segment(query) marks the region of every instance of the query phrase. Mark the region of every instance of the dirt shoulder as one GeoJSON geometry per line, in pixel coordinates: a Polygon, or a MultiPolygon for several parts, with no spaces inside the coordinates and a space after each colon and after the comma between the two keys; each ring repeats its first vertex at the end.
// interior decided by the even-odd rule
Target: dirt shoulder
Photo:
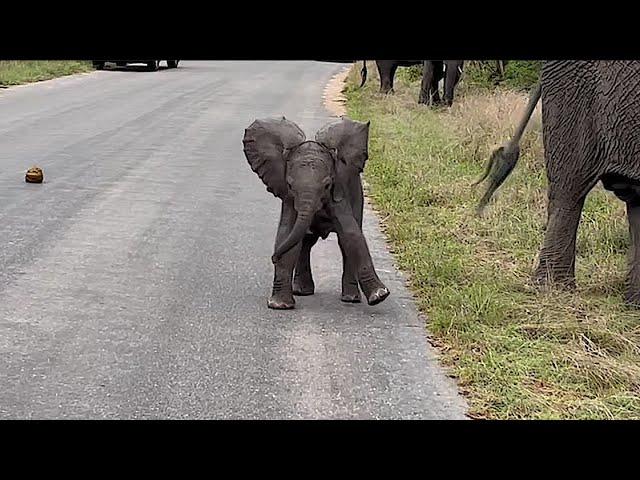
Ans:
{"type": "Polygon", "coordinates": [[[346,98],[343,93],[343,90],[346,86],[346,81],[351,70],[351,66],[348,66],[342,71],[333,76],[325,88],[323,96],[325,107],[334,115],[339,117],[347,114],[346,105],[346,98]]]}

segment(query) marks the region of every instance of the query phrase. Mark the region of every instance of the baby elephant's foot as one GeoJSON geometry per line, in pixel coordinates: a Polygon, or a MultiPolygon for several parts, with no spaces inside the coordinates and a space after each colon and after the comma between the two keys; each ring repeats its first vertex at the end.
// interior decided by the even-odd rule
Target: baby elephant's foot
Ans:
{"type": "Polygon", "coordinates": [[[313,295],[315,290],[315,286],[312,279],[306,279],[302,277],[295,277],[293,283],[293,294],[299,296],[304,296],[313,295]]]}
{"type": "Polygon", "coordinates": [[[295,305],[295,301],[293,296],[279,295],[275,294],[270,297],[268,304],[268,308],[285,310],[288,309],[293,309],[295,305]]]}
{"type": "Polygon", "coordinates": [[[385,287],[378,287],[374,291],[370,293],[367,299],[369,305],[371,306],[379,304],[383,301],[390,295],[390,291],[385,287]]]}
{"type": "Polygon", "coordinates": [[[351,303],[359,303],[361,302],[361,298],[360,293],[358,287],[357,289],[357,286],[355,290],[351,289],[343,289],[341,296],[341,300],[342,302],[351,303]]]}

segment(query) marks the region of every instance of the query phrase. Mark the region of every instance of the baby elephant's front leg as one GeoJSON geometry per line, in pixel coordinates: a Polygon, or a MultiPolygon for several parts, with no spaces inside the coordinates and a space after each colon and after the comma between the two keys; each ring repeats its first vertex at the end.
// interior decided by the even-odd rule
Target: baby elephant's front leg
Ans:
{"type": "Polygon", "coordinates": [[[341,301],[348,303],[360,303],[361,298],[357,274],[357,268],[352,261],[350,261],[340,237],[338,235],[338,242],[342,255],[343,263],[342,288],[341,301]]]}
{"type": "Polygon", "coordinates": [[[295,268],[293,283],[293,295],[304,296],[314,294],[315,286],[313,279],[310,262],[310,256],[311,250],[318,240],[319,236],[315,234],[308,234],[303,238],[301,249],[295,268]]]}
{"type": "Polygon", "coordinates": [[[292,281],[293,272],[296,261],[300,251],[300,243],[286,253],[276,262],[275,267],[273,286],[272,293],[268,303],[268,307],[274,309],[293,309],[295,305],[295,301],[293,296],[292,281]]]}
{"type": "Polygon", "coordinates": [[[347,260],[352,264],[357,276],[358,282],[366,298],[369,305],[375,305],[382,302],[388,297],[390,293],[388,289],[377,276],[366,241],[362,232],[354,217],[347,213],[337,212],[336,217],[339,240],[347,260]]]}
{"type": "MultiPolygon", "coordinates": [[[[268,307],[274,309],[293,309],[295,305],[292,288],[292,280],[294,267],[299,254],[302,242],[299,242],[275,262],[274,267],[274,276],[272,292],[271,296],[268,301],[268,307]]],[[[295,213],[292,205],[283,202],[278,230],[276,237],[276,245],[279,245],[289,233],[292,227],[295,217],[295,213]]]]}

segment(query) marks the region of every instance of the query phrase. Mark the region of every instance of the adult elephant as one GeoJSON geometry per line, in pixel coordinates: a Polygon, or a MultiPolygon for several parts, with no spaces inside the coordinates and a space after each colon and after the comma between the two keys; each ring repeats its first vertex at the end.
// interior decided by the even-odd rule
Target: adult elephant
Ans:
{"type": "Polygon", "coordinates": [[[493,153],[482,180],[489,178],[488,188],[479,205],[480,211],[514,168],[519,157],[519,145],[522,135],[538,101],[541,96],[544,152],[548,185],[548,216],[545,236],[534,277],[537,283],[556,283],[569,286],[575,286],[576,236],[586,196],[599,181],[626,204],[631,238],[631,253],[625,296],[626,303],[640,307],[640,139],[637,134],[640,126],[640,61],[548,61],[543,64],[540,82],[533,91],[526,112],[511,140],[493,153]]]}
{"type": "Polygon", "coordinates": [[[441,103],[439,93],[439,82],[444,76],[444,104],[448,106],[452,105],[456,88],[460,80],[463,71],[464,61],[460,60],[448,60],[444,61],[423,61],[423,73],[419,98],[417,103],[431,105],[436,105],[441,103]]]}
{"type": "MultiPolygon", "coordinates": [[[[453,102],[455,90],[461,77],[464,61],[459,60],[375,60],[380,79],[380,92],[384,94],[393,92],[394,78],[398,67],[407,67],[417,65],[423,65],[423,71],[421,87],[418,102],[422,104],[437,105],[441,103],[439,91],[439,83],[444,77],[444,103],[450,107],[453,102]]],[[[366,61],[363,61],[363,66],[361,70],[361,88],[367,82],[367,70],[366,61]]]]}

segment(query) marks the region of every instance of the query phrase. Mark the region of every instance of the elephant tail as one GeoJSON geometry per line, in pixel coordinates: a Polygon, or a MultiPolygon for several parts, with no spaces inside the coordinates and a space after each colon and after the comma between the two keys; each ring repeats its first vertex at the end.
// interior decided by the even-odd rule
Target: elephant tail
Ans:
{"type": "Polygon", "coordinates": [[[366,60],[363,60],[363,65],[361,71],[361,81],[360,88],[362,88],[366,82],[367,78],[367,69],[366,60]]]}
{"type": "Polygon", "coordinates": [[[520,153],[520,141],[539,99],[541,95],[541,84],[539,81],[530,96],[526,111],[518,126],[515,134],[511,140],[506,144],[493,152],[487,164],[483,175],[473,186],[478,185],[488,178],[489,184],[487,189],[479,203],[477,210],[478,215],[482,212],[491,199],[496,190],[500,187],[515,167],[518,161],[520,153]]]}

